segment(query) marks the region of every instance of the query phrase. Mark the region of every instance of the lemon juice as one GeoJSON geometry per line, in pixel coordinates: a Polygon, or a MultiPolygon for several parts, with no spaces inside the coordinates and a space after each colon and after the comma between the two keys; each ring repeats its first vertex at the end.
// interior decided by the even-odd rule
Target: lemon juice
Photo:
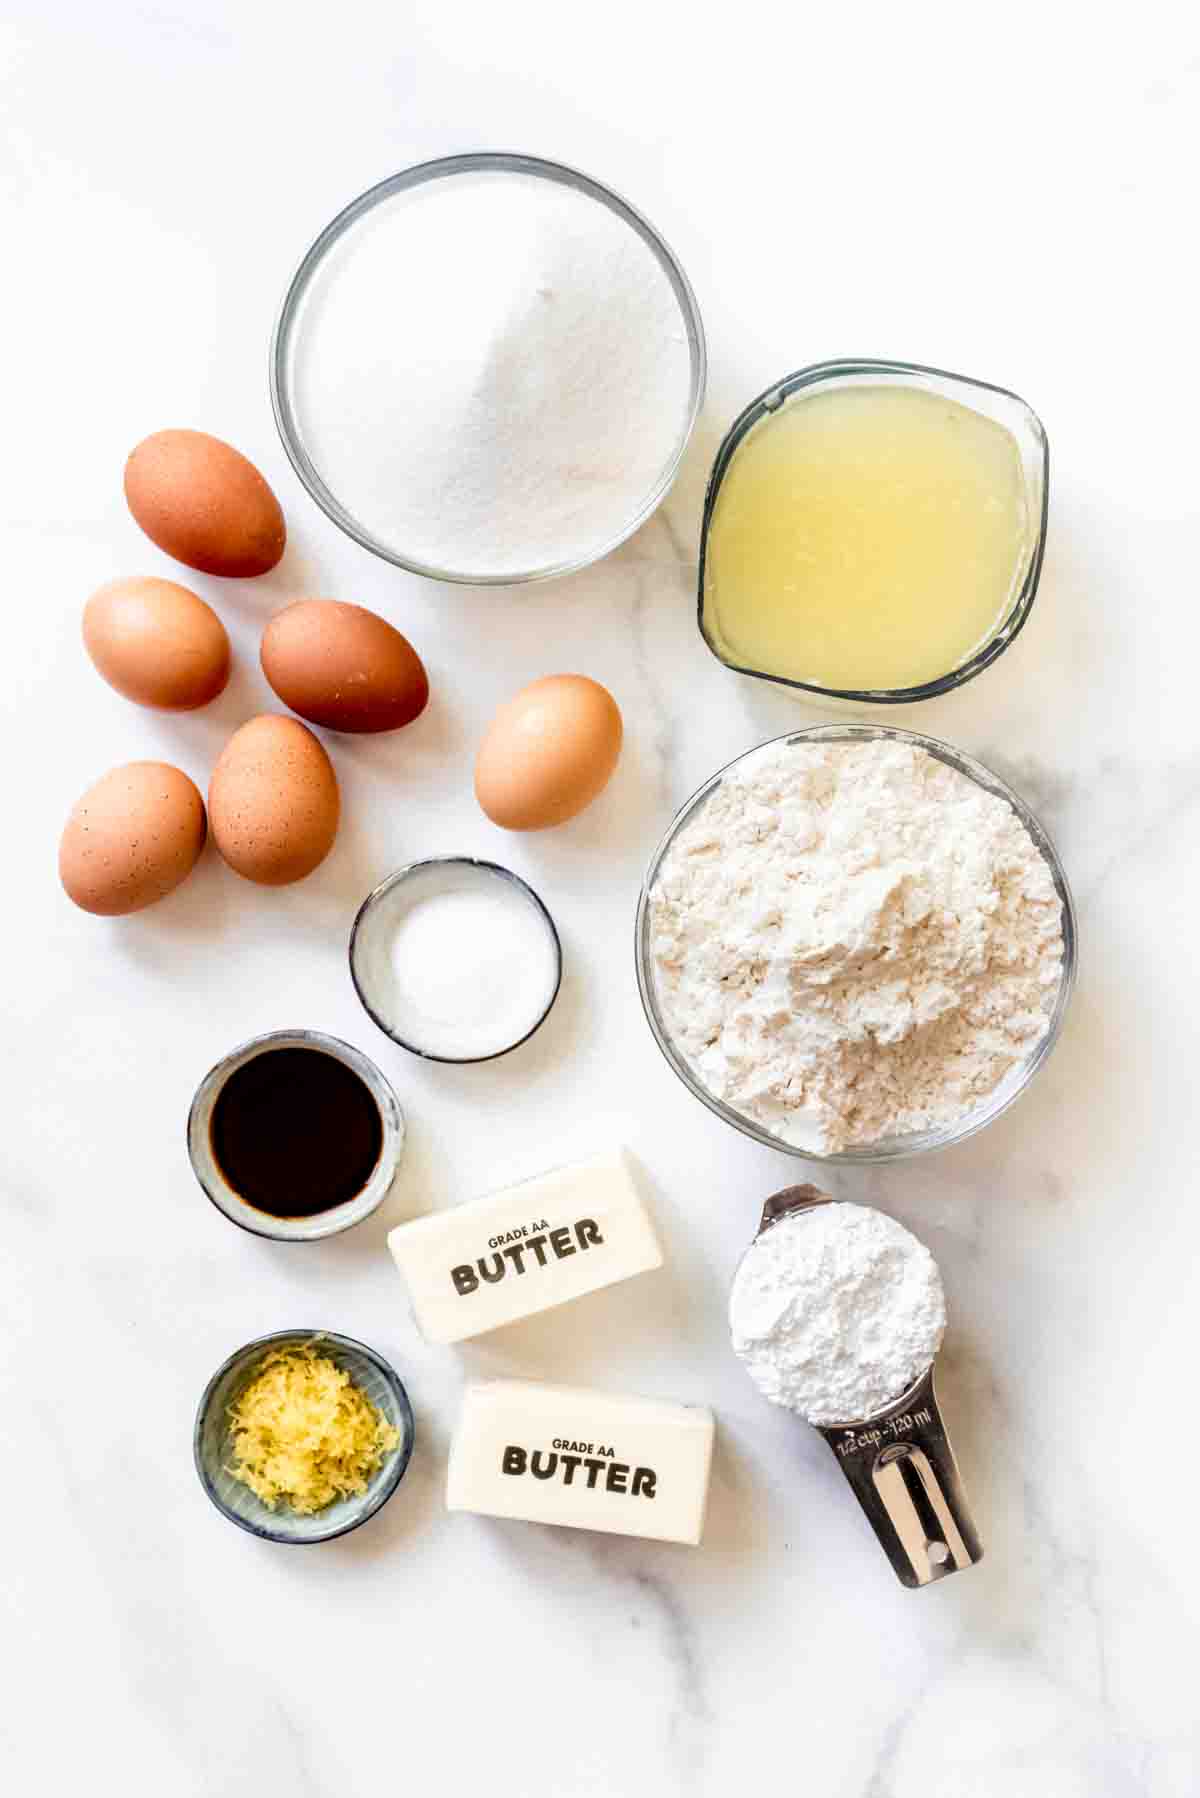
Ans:
{"type": "Polygon", "coordinates": [[[1018,440],[1003,424],[938,393],[907,385],[857,384],[794,395],[749,430],[726,467],[708,527],[703,604],[704,633],[721,658],[743,669],[841,691],[888,691],[920,686],[954,671],[989,639],[1008,613],[1027,567],[1032,523],[1018,440]]]}

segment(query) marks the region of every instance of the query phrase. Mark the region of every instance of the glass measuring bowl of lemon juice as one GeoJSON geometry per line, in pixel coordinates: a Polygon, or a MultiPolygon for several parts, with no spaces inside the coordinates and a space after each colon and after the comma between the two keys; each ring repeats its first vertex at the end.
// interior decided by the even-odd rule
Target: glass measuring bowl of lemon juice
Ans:
{"type": "Polygon", "coordinates": [[[1033,603],[1041,568],[1047,512],[1048,454],[1044,428],[1028,404],[1004,389],[914,364],[884,360],[817,364],[776,384],[743,411],[720,446],[706,496],[701,545],[699,627],[713,654],[735,670],[841,699],[898,703],[931,697],[969,680],[998,657],[1021,629],[1033,603]]]}

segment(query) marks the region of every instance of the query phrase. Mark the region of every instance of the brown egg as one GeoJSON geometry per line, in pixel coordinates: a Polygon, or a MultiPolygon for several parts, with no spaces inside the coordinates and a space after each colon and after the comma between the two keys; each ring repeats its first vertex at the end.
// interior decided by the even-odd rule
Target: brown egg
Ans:
{"type": "Polygon", "coordinates": [[[273,569],[284,553],[286,534],[282,511],[269,485],[252,463],[226,443],[201,431],[173,429],[156,432],[137,446],[127,461],[124,477],[125,494],[132,516],[148,537],[167,554],[201,572],[228,577],[254,577],[273,569]]]}
{"type": "Polygon", "coordinates": [[[615,769],[622,742],[622,716],[611,694],[597,682],[580,675],[555,675],[533,681],[497,711],[479,750],[475,770],[475,791],[480,806],[492,821],[509,830],[533,830],[561,824],[578,814],[599,795],[615,769]]]}
{"type": "Polygon", "coordinates": [[[298,600],[271,619],[263,636],[260,655],[264,674],[281,701],[312,723],[343,733],[372,733],[396,730],[414,720],[426,706],[429,690],[425,668],[406,638],[381,616],[356,605],[327,600],[298,600]]]}
{"type": "Polygon", "coordinates": [[[209,605],[185,587],[167,580],[151,577],[132,577],[112,581],[90,596],[83,613],[83,640],[88,653],[101,676],[123,696],[141,705],[174,711],[192,710],[211,702],[225,687],[230,671],[230,644],[223,624],[209,605]]]}
{"type": "Polygon", "coordinates": [[[249,721],[231,736],[213,770],[209,790],[209,812],[213,839],[224,861],[243,877],[264,885],[284,885],[304,878],[322,862],[332,846],[338,827],[340,808],[338,782],[326,751],[314,735],[295,719],[269,713],[249,721]]]}
{"type": "Polygon", "coordinates": [[[162,762],[140,761],[112,769],[85,793],[71,812],[60,843],[59,870],[64,891],[82,910],[101,915],[120,915],[137,911],[162,899],[185,879],[200,856],[206,837],[205,809],[199,791],[189,777],[176,767],[162,762]]]}

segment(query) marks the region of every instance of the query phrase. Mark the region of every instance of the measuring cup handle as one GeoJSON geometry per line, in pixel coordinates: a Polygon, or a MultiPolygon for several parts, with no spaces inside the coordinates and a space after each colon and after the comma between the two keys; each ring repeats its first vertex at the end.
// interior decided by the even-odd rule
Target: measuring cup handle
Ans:
{"type": "Polygon", "coordinates": [[[915,1589],[978,1562],[983,1551],[936,1398],[932,1366],[897,1402],[863,1422],[853,1425],[819,1427],[902,1583],[915,1589]]]}

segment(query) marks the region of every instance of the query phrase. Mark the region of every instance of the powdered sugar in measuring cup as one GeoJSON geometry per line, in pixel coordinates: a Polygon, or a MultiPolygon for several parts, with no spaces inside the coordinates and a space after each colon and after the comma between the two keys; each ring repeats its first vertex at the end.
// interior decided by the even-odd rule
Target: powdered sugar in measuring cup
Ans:
{"type": "Polygon", "coordinates": [[[787,1189],[766,1202],[759,1230],[734,1276],[729,1313],[732,1344],[764,1396],[801,1414],[821,1430],[903,1584],[919,1587],[975,1563],[983,1554],[933,1389],[933,1365],[946,1323],[941,1276],[929,1251],[898,1223],[870,1207],[834,1201],[810,1185],[787,1189]]]}

